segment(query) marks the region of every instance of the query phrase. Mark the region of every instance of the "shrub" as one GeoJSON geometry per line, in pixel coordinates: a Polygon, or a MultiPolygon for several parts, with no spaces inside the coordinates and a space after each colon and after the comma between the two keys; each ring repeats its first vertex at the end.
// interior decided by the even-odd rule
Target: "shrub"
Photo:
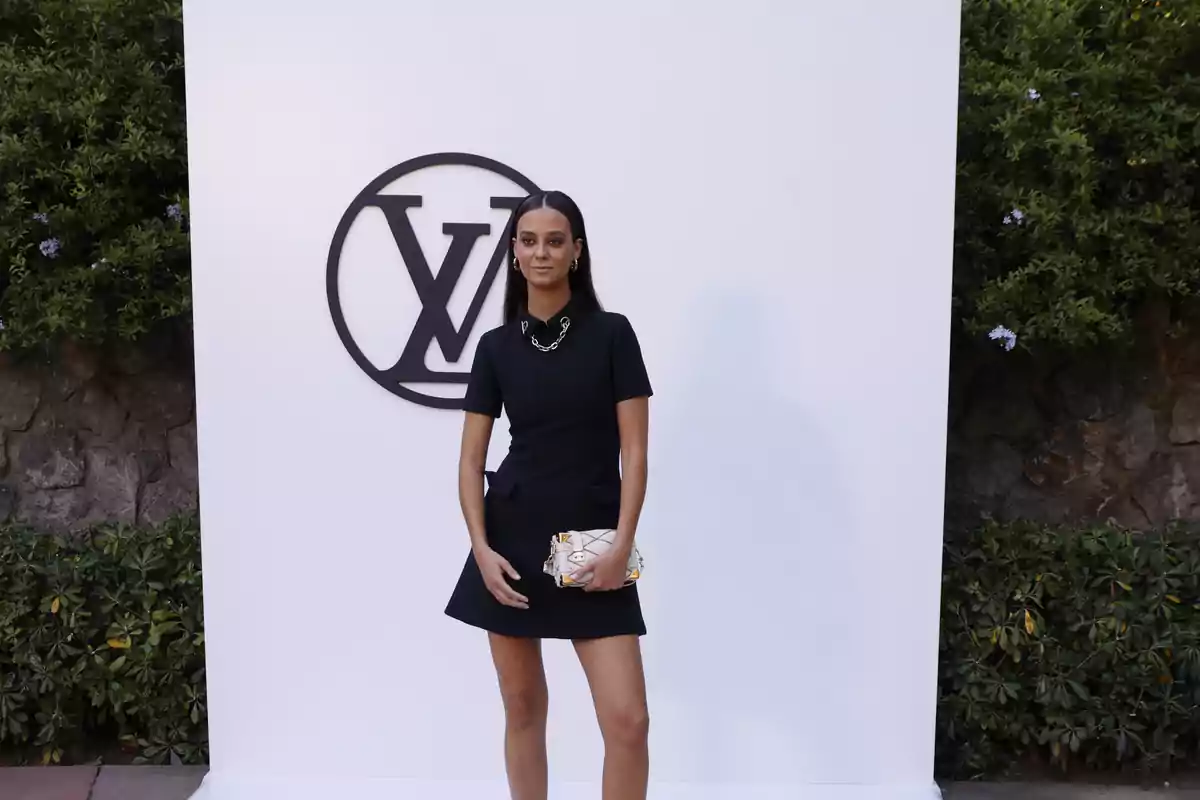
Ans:
{"type": "Polygon", "coordinates": [[[190,267],[186,220],[186,168],[180,0],[6,0],[0,4],[0,228],[0,350],[25,350],[66,338],[88,341],[138,338],[165,321],[185,318],[190,308],[190,267]]]}
{"type": "Polygon", "coordinates": [[[991,524],[967,540],[946,546],[939,674],[938,741],[939,771],[960,777],[995,772],[1038,758],[1064,769],[1074,766],[1109,769],[1131,766],[1158,770],[1196,754],[1200,731],[1195,724],[1200,703],[1200,549],[1195,536],[1179,527],[1145,537],[1108,526],[1070,532],[1022,522],[1007,526],[991,524]]]}
{"type": "MultiPolygon", "coordinates": [[[[1200,82],[1193,77],[1200,63],[1200,5],[1186,0],[1059,0],[985,0],[963,4],[955,259],[955,304],[967,332],[975,336],[1003,324],[1023,342],[1075,348],[1127,340],[1138,311],[1148,300],[1193,298],[1200,291],[1194,174],[1200,154],[1200,82]]],[[[190,311],[181,30],[179,0],[8,0],[0,6],[0,315],[0,349],[38,347],[55,338],[136,338],[166,320],[186,319],[190,311]]]]}
{"type": "Polygon", "coordinates": [[[137,760],[195,763],[207,761],[206,704],[198,530],[193,520],[179,519],[153,530],[110,525],[66,538],[19,528],[0,528],[0,750],[11,760],[23,760],[32,748],[44,764],[90,759],[118,745],[137,754],[137,760]]]}
{"type": "Polygon", "coordinates": [[[988,0],[963,4],[962,57],[955,248],[955,295],[968,330],[976,335],[1003,324],[1023,341],[1075,348],[1127,339],[1140,307],[1150,300],[1185,300],[1200,294],[1200,229],[1195,184],[1200,148],[1200,80],[1200,4],[1183,0],[1112,2],[1108,0],[988,0]]]}

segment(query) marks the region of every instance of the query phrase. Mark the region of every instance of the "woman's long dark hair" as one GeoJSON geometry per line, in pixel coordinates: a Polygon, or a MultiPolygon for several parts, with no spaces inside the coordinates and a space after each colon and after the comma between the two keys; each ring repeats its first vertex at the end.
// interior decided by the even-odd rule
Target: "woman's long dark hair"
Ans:
{"type": "Polygon", "coordinates": [[[503,319],[506,324],[516,320],[526,310],[528,301],[528,283],[520,271],[513,268],[515,238],[519,221],[527,212],[544,207],[553,209],[564,215],[569,222],[572,241],[583,239],[577,268],[569,273],[569,282],[572,298],[572,304],[581,310],[591,311],[600,310],[601,306],[593,286],[589,245],[582,213],[574,201],[562,191],[540,191],[527,197],[514,211],[506,234],[508,243],[504,265],[507,274],[503,308],[503,319]]]}

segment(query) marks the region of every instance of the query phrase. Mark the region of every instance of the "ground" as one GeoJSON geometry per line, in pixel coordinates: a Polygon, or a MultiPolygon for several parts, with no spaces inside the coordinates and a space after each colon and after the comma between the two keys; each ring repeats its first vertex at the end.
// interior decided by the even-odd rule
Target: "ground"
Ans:
{"type": "MultiPolygon", "coordinates": [[[[0,769],[0,797],[4,800],[187,800],[199,785],[205,771],[202,767],[154,767],[109,766],[105,767],[37,767],[0,769]]],[[[1167,787],[1151,790],[1134,787],[1112,787],[1076,784],[956,784],[945,787],[945,800],[1159,800],[1200,800],[1200,788],[1181,788],[1167,787]]]]}

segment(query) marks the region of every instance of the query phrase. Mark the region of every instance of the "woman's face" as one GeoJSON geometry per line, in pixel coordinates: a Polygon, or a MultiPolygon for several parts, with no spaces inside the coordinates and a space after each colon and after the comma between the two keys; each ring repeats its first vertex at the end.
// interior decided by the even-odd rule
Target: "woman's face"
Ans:
{"type": "Polygon", "coordinates": [[[570,221],[560,212],[547,206],[526,212],[518,221],[514,252],[523,275],[531,286],[541,289],[553,288],[568,280],[571,264],[578,258],[582,248],[582,240],[572,240],[570,221]]]}

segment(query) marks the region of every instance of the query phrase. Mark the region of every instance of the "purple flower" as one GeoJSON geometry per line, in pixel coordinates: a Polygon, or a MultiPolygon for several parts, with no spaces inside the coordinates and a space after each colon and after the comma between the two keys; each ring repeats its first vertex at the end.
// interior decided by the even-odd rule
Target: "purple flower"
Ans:
{"type": "Polygon", "coordinates": [[[183,214],[181,204],[170,204],[166,210],[166,215],[171,219],[178,222],[182,220],[183,214]]]}
{"type": "Polygon", "coordinates": [[[1003,224],[1008,225],[1015,224],[1022,225],[1025,217],[1024,213],[1019,209],[1015,208],[1003,218],[1003,224]]]}
{"type": "Polygon", "coordinates": [[[42,212],[32,214],[32,219],[43,224],[48,224],[49,220],[48,215],[42,212]]]}
{"type": "Polygon", "coordinates": [[[58,238],[51,238],[41,242],[39,249],[43,256],[51,259],[56,258],[61,248],[61,244],[58,238]]]}
{"type": "Polygon", "coordinates": [[[1040,99],[1041,95],[1037,90],[1033,88],[1029,88],[1026,93],[1029,100],[1034,101],[1040,99]]]}
{"type": "Polygon", "coordinates": [[[1003,326],[998,326],[989,333],[989,339],[1002,342],[1002,345],[1006,351],[1010,351],[1015,347],[1017,340],[1017,335],[1009,329],[1003,326]]]}

